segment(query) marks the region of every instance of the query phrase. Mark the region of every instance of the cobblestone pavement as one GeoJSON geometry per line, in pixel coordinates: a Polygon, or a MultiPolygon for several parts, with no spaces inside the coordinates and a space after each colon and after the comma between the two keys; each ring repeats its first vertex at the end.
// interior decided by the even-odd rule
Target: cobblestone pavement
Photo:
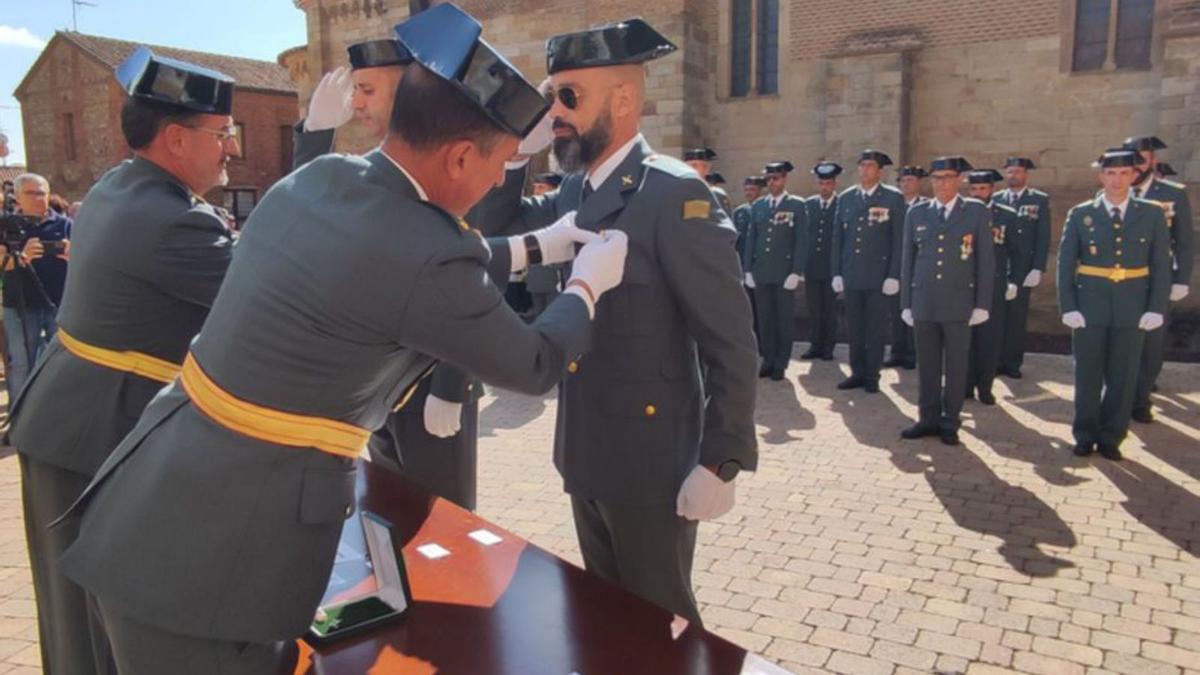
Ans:
{"type": "MultiPolygon", "coordinates": [[[[738,478],[738,507],[720,521],[702,525],[694,581],[708,628],[799,673],[899,673],[1200,674],[1200,365],[1167,364],[1157,398],[1159,423],[1134,427],[1123,463],[1077,459],[1070,454],[1070,360],[1063,356],[1030,355],[1023,380],[998,380],[996,407],[967,402],[962,447],[947,448],[934,439],[900,442],[898,432],[915,415],[916,373],[887,371],[881,395],[837,392],[834,385],[846,373],[844,348],[837,362],[793,362],[785,382],[760,381],[757,417],[761,457],[759,472],[738,478]]],[[[579,563],[568,503],[550,461],[555,400],[497,392],[482,403],[479,500],[481,514],[569,560],[579,563]]],[[[0,454],[0,675],[38,674],[34,611],[21,522],[17,461],[10,451],[0,454]]]]}

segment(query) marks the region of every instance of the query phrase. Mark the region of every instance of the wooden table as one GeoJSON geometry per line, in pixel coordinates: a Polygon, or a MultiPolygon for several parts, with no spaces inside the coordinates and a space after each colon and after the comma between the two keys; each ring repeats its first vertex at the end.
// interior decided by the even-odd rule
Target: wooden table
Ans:
{"type": "Polygon", "coordinates": [[[314,650],[303,644],[296,675],[426,674],[607,675],[694,673],[707,675],[776,674],[787,672],[719,637],[677,619],[672,626],[672,614],[566,562],[471,513],[426,492],[385,469],[364,462],[360,470],[365,491],[359,506],[391,520],[403,546],[414,601],[404,619],[364,635],[314,650]],[[451,555],[431,561],[415,549],[434,542],[451,551],[451,555]],[[469,533],[483,528],[504,539],[488,547],[468,537],[469,533]]]}

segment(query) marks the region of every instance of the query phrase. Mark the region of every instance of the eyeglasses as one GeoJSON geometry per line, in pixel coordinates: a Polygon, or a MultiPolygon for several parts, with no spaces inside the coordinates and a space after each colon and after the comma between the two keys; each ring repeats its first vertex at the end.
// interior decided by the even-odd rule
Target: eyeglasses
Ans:
{"type": "Polygon", "coordinates": [[[186,128],[211,134],[216,137],[219,142],[226,143],[232,140],[237,140],[238,135],[236,127],[224,127],[220,129],[212,129],[204,127],[187,125],[181,125],[186,128]]]}
{"type": "Polygon", "coordinates": [[[547,93],[547,99],[548,103],[553,104],[556,98],[565,107],[570,110],[576,110],[579,104],[579,95],[574,88],[568,87],[563,87],[555,91],[551,91],[547,93]]]}

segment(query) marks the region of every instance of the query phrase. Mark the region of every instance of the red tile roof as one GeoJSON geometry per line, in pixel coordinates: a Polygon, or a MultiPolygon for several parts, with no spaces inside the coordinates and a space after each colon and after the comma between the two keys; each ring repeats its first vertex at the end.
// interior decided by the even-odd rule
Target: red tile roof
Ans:
{"type": "MultiPolygon", "coordinates": [[[[157,54],[167,57],[194,63],[223,73],[235,79],[237,88],[294,94],[298,92],[291,80],[287,69],[277,63],[224,55],[201,52],[156,45],[145,45],[157,54]]],[[[59,30],[56,35],[76,45],[110,67],[116,68],[140,43],[59,30]]]]}

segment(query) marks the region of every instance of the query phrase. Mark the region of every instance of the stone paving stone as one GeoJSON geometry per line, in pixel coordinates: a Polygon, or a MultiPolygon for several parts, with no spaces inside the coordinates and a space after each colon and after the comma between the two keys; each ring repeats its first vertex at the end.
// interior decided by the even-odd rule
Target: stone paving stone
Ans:
{"type": "MultiPolygon", "coordinates": [[[[760,381],[757,416],[760,470],[738,477],[738,505],[719,521],[701,524],[693,581],[706,623],[717,633],[798,673],[911,674],[940,670],[978,675],[1013,672],[1078,675],[1200,673],[1200,442],[1200,364],[1166,364],[1156,399],[1158,424],[1133,426],[1121,464],[1071,456],[1071,359],[1030,354],[1023,379],[996,382],[997,406],[966,403],[962,446],[949,449],[933,439],[911,442],[897,438],[915,413],[916,373],[886,370],[879,395],[839,392],[833,385],[846,374],[844,346],[837,364],[793,361],[783,382],[760,381]]],[[[577,565],[580,561],[568,500],[550,461],[556,397],[530,397],[492,389],[480,404],[479,513],[577,565]]],[[[38,671],[35,619],[23,532],[16,456],[0,450],[0,675],[32,675],[38,671]]]]}

